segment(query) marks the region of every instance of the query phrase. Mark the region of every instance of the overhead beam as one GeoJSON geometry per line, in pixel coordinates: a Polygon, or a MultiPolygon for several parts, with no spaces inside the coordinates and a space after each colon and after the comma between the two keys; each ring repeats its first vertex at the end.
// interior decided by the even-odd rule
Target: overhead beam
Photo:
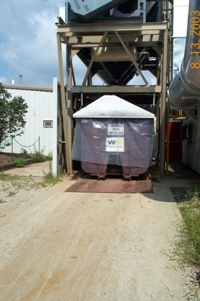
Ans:
{"type": "MultiPolygon", "coordinates": [[[[130,43],[130,45],[137,46],[139,42],[140,45],[152,46],[157,46],[159,42],[160,43],[161,43],[163,38],[161,34],[150,34],[137,36],[133,34],[131,35],[121,34],[121,38],[122,37],[124,42],[126,43],[130,43]]],[[[87,35],[80,37],[79,36],[63,37],[63,38],[66,43],[70,45],[74,45],[76,47],[93,47],[98,45],[102,38],[103,34],[101,35],[97,35],[93,36],[87,35]],[[65,40],[66,37],[66,42],[65,40]]],[[[110,37],[110,36],[106,38],[105,42],[108,46],[111,45],[118,43],[118,39],[115,37],[110,37]]]]}
{"type": "Polygon", "coordinates": [[[73,86],[71,89],[72,93],[76,94],[79,93],[97,93],[108,94],[112,93],[116,94],[116,93],[120,94],[129,93],[142,93],[146,94],[153,93],[161,93],[161,86],[157,85],[158,86],[119,86],[113,85],[111,86],[73,86]]]}
{"type": "Polygon", "coordinates": [[[122,23],[116,22],[118,23],[106,23],[102,22],[96,23],[97,22],[89,23],[85,23],[65,24],[61,24],[63,25],[56,24],[58,28],[58,33],[63,33],[68,36],[72,36],[74,34],[79,34],[84,35],[87,33],[91,34],[89,35],[93,35],[96,33],[101,33],[107,31],[113,31],[113,32],[117,30],[119,32],[136,32],[141,31],[141,35],[148,34],[160,34],[160,32],[165,30],[166,28],[167,30],[167,22],[165,21],[157,23],[159,22],[153,23],[155,22],[149,23],[151,22],[143,23],[136,23],[130,22],[122,23]]]}

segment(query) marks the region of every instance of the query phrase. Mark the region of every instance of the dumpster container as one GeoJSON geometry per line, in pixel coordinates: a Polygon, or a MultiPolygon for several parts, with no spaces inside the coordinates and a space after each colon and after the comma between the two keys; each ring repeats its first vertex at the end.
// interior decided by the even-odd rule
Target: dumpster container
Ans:
{"type": "Polygon", "coordinates": [[[81,161],[81,165],[84,171],[101,179],[105,178],[107,174],[113,174],[113,170],[120,170],[124,178],[129,180],[134,176],[138,176],[146,172],[150,164],[153,155],[154,135],[154,114],[147,111],[120,98],[114,95],[105,95],[74,114],[73,117],[76,118],[76,125],[71,159],[81,161]],[[112,167],[121,167],[121,169],[115,169],[112,167]]]}

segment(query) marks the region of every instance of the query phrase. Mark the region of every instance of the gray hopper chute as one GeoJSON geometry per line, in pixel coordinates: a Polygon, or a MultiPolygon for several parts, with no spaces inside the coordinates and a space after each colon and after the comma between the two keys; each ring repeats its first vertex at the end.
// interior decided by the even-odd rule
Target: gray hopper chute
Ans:
{"type": "Polygon", "coordinates": [[[185,51],[181,66],[180,72],[176,75],[171,84],[169,88],[169,99],[172,107],[182,109],[192,107],[198,104],[200,97],[200,0],[190,0],[189,4],[188,19],[187,37],[186,38],[185,51]]]}
{"type": "Polygon", "coordinates": [[[137,19],[137,21],[141,21],[146,22],[146,16],[150,11],[154,5],[156,1],[147,2],[147,0],[70,0],[71,8],[76,18],[82,22],[89,22],[97,18],[101,15],[105,15],[110,18],[110,13],[112,10],[113,17],[117,19],[118,18],[122,19],[132,17],[137,19]]]}
{"type": "Polygon", "coordinates": [[[127,1],[128,0],[70,0],[70,4],[72,9],[75,14],[81,21],[86,22],[90,20],[95,18],[95,17],[104,13],[108,11],[116,6],[121,4],[127,1]]]}
{"type": "MultiPolygon", "coordinates": [[[[105,62],[116,61],[130,61],[130,57],[126,52],[122,46],[120,47],[100,47],[98,50],[95,48],[94,47],[92,52],[95,56],[94,57],[94,61],[99,62],[105,62]]],[[[135,47],[128,47],[129,51],[136,60],[137,51],[135,47]]]]}

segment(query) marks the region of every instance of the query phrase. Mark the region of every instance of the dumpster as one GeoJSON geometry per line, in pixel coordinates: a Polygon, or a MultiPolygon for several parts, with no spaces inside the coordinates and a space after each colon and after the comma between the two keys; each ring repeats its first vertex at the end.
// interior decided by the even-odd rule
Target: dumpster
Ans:
{"type": "Polygon", "coordinates": [[[81,161],[81,166],[85,172],[98,177],[98,179],[104,179],[109,174],[123,174],[124,178],[129,180],[133,177],[137,177],[146,172],[151,162],[153,154],[154,136],[154,114],[147,111],[120,98],[114,95],[105,95],[95,101],[74,114],[73,117],[76,118],[76,125],[73,143],[72,154],[72,160],[81,161]]]}

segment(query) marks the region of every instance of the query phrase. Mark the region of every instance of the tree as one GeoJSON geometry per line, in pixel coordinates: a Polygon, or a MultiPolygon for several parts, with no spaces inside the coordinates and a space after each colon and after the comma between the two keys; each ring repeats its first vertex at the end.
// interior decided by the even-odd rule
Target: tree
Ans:
{"type": "Polygon", "coordinates": [[[15,136],[19,136],[23,133],[23,129],[25,126],[26,122],[24,118],[27,111],[28,106],[25,102],[25,101],[21,96],[12,98],[11,94],[3,87],[2,83],[0,83],[0,143],[1,143],[11,135],[15,137],[15,136]]]}

